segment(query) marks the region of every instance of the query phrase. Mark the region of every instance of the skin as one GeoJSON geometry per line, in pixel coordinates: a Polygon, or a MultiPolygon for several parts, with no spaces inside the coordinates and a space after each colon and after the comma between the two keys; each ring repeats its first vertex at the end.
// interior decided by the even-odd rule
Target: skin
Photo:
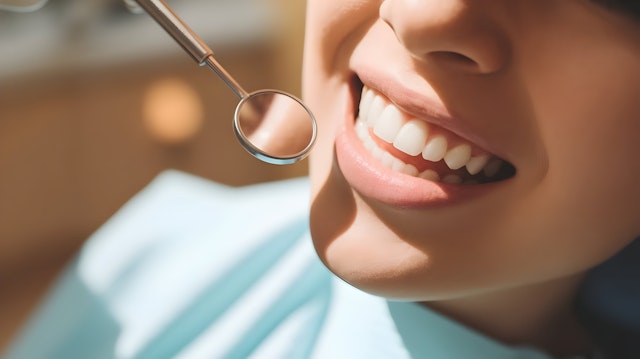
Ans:
{"type": "Polygon", "coordinates": [[[508,343],[533,345],[557,354],[589,352],[589,340],[571,314],[571,302],[584,273],[622,249],[640,233],[640,168],[634,165],[640,149],[640,106],[637,101],[640,85],[640,27],[631,20],[586,1],[438,0],[309,0],[307,10],[303,95],[317,117],[319,138],[310,160],[312,191],[311,232],[319,257],[336,275],[362,290],[389,298],[418,301],[492,337],[508,343]],[[361,193],[346,177],[334,150],[341,131],[348,131],[359,96],[350,91],[356,62],[363,60],[378,73],[401,79],[401,85],[427,95],[464,124],[468,138],[508,160],[516,169],[516,175],[478,197],[449,205],[406,208],[361,193]]]}

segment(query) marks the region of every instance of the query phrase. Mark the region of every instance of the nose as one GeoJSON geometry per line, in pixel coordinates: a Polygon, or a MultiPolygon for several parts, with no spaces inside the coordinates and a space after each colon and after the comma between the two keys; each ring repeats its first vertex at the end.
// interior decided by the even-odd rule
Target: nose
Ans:
{"type": "Polygon", "coordinates": [[[507,37],[486,8],[487,4],[476,0],[383,0],[379,10],[381,19],[389,25],[402,45],[409,51],[414,58],[431,61],[441,65],[471,73],[488,74],[497,72],[506,66],[509,56],[507,37]]]}

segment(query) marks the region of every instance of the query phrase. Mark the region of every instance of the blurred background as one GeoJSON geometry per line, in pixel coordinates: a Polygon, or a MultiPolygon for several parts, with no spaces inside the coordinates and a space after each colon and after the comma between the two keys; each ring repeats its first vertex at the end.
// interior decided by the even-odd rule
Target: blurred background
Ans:
{"type": "MultiPolygon", "coordinates": [[[[130,198],[165,169],[177,169],[229,185],[236,186],[306,175],[306,161],[292,166],[275,166],[262,163],[247,154],[236,141],[231,124],[237,98],[208,68],[200,68],[147,14],[134,14],[127,10],[122,0],[50,0],[43,8],[33,13],[0,13],[0,352],[86,238],[130,198]]],[[[304,16],[304,0],[168,0],[170,5],[214,51],[217,60],[249,91],[264,88],[277,88],[299,95],[304,16]]]]}

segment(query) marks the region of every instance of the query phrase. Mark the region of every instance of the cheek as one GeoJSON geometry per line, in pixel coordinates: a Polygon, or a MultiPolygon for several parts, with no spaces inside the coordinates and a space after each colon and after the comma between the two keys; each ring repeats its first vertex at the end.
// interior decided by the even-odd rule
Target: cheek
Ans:
{"type": "Polygon", "coordinates": [[[350,74],[347,67],[347,62],[352,50],[348,44],[360,26],[372,17],[377,15],[377,1],[341,0],[310,0],[307,6],[307,16],[303,73],[303,98],[310,107],[318,122],[318,139],[310,158],[310,170],[313,194],[317,194],[329,175],[333,159],[333,148],[335,135],[338,129],[348,117],[353,117],[350,91],[348,82],[350,74]]]}
{"type": "MultiPolygon", "coordinates": [[[[636,166],[640,143],[637,139],[640,129],[640,106],[636,94],[640,93],[640,70],[631,77],[618,78],[612,77],[583,81],[584,85],[577,88],[566,88],[556,97],[566,99],[560,103],[555,99],[549,102],[549,116],[542,115],[546,123],[541,123],[550,153],[552,166],[556,163],[558,167],[565,165],[574,173],[576,182],[593,179],[589,182],[599,182],[624,184],[627,189],[638,180],[636,166]]],[[[605,192],[610,192],[614,188],[610,188],[605,192]]]]}
{"type": "MultiPolygon", "coordinates": [[[[636,139],[640,126],[640,105],[637,95],[640,91],[640,49],[637,45],[637,31],[634,39],[629,39],[630,34],[591,14],[568,16],[566,22],[557,21],[533,35],[527,35],[519,48],[518,69],[528,90],[540,136],[546,150],[549,164],[548,177],[555,182],[565,181],[568,193],[586,191],[585,187],[590,187],[593,196],[603,195],[624,200],[624,195],[632,191],[639,178],[634,158],[640,149],[640,143],[636,139]]],[[[584,193],[588,199],[590,194],[584,193]]]]}
{"type": "Polygon", "coordinates": [[[637,165],[637,156],[640,151],[640,142],[636,139],[640,130],[640,107],[636,94],[640,93],[640,66],[637,62],[637,55],[611,48],[567,61],[567,66],[531,80],[536,111],[541,137],[547,152],[549,166],[543,183],[544,197],[549,199],[549,211],[563,219],[563,227],[573,231],[585,239],[582,243],[593,243],[591,251],[605,253],[617,250],[630,238],[640,233],[640,185],[640,169],[637,165]]]}

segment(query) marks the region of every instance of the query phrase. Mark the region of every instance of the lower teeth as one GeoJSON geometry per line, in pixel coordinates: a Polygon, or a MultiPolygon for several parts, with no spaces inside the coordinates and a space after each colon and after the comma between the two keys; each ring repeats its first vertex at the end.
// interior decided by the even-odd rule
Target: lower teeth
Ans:
{"type": "Polygon", "coordinates": [[[460,172],[443,174],[439,173],[432,169],[427,169],[421,172],[413,165],[404,163],[403,161],[393,156],[378,146],[370,135],[368,127],[362,120],[358,119],[355,124],[356,133],[369,153],[375,158],[379,160],[383,165],[397,172],[431,181],[452,184],[473,185],[498,181],[506,178],[513,174],[513,167],[501,169],[495,167],[500,165],[503,162],[498,160],[487,166],[490,171],[491,176],[481,173],[474,175],[466,173],[460,175],[460,172]]]}

